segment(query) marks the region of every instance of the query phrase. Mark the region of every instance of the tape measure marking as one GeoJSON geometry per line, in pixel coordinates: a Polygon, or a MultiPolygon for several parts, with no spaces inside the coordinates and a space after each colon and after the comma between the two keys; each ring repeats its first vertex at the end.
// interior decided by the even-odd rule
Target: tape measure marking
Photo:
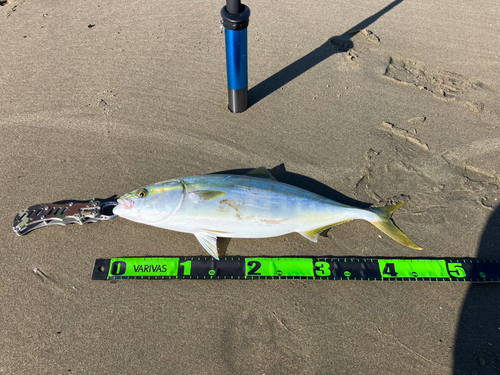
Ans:
{"type": "Polygon", "coordinates": [[[219,262],[210,257],[124,257],[126,258],[96,259],[92,280],[144,279],[155,280],[182,279],[233,279],[237,280],[280,279],[337,280],[400,281],[454,281],[487,283],[500,282],[500,261],[465,258],[460,259],[452,258],[431,259],[411,258],[342,258],[320,257],[244,257],[222,258],[219,262]]]}

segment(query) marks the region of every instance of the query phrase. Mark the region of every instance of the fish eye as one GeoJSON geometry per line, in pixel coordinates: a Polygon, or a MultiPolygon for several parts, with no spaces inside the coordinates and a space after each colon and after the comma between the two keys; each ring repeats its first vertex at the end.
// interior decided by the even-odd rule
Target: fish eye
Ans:
{"type": "Polygon", "coordinates": [[[146,189],[142,189],[138,191],[136,195],[139,198],[144,198],[148,193],[148,191],[146,189]]]}

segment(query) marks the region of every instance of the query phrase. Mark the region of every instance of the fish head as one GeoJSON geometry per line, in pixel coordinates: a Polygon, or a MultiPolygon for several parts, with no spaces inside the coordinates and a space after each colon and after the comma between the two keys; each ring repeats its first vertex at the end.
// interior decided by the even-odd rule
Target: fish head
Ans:
{"type": "Polygon", "coordinates": [[[113,212],[116,215],[134,221],[146,224],[154,224],[166,219],[175,213],[182,205],[185,195],[185,186],[179,181],[173,180],[159,183],[140,188],[124,195],[118,199],[118,205],[114,207],[113,212]]]}

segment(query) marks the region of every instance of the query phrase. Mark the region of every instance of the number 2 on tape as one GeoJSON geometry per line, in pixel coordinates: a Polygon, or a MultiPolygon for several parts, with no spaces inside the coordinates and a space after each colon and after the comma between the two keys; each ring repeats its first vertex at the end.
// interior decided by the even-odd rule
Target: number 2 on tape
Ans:
{"type": "Polygon", "coordinates": [[[261,268],[262,264],[258,261],[249,261],[248,264],[249,267],[253,267],[249,269],[247,275],[252,276],[258,276],[262,275],[257,271],[261,268]]]}

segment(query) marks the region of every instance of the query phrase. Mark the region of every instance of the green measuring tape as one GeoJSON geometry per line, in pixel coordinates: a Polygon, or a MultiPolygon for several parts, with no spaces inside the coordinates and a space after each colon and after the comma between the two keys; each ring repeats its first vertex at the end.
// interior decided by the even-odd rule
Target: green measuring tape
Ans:
{"type": "Polygon", "coordinates": [[[403,258],[393,259],[371,258],[294,257],[227,257],[217,261],[210,257],[125,257],[127,258],[96,259],[92,277],[93,280],[142,279],[157,280],[182,279],[232,279],[241,280],[274,279],[340,280],[399,281],[449,281],[487,283],[500,282],[500,261],[492,260],[481,260],[469,258],[445,258],[437,259],[403,258]]]}

